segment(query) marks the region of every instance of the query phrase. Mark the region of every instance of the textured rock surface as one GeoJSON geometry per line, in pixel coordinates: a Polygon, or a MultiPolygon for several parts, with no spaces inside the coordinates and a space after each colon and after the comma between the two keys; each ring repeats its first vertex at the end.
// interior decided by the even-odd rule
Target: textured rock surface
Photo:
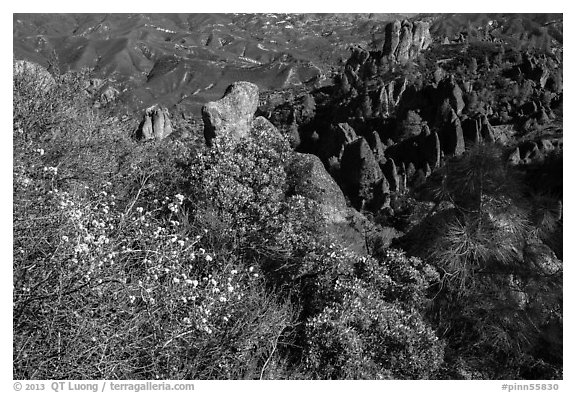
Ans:
{"type": "Polygon", "coordinates": [[[465,150],[464,136],[460,120],[453,108],[445,101],[441,109],[441,123],[439,136],[441,149],[446,155],[461,155],[465,150]]]}
{"type": "Polygon", "coordinates": [[[255,84],[248,82],[236,82],[228,87],[224,95],[220,100],[206,104],[202,109],[202,115],[204,123],[204,134],[206,142],[210,145],[213,139],[217,136],[227,137],[235,139],[239,139],[248,136],[254,114],[258,107],[259,98],[258,93],[258,88],[255,84]]]}
{"type": "Polygon", "coordinates": [[[150,140],[154,139],[161,140],[169,136],[173,131],[169,114],[168,109],[158,106],[153,106],[145,110],[142,122],[141,122],[137,133],[138,139],[150,140]]]}
{"type": "Polygon", "coordinates": [[[394,160],[390,158],[386,162],[383,166],[383,172],[389,184],[390,191],[396,192],[400,191],[400,179],[397,167],[394,160]]]}
{"type": "Polygon", "coordinates": [[[419,55],[421,51],[427,49],[433,41],[429,29],[429,23],[421,21],[412,23],[406,20],[402,22],[395,20],[387,25],[385,29],[385,38],[383,48],[383,55],[402,63],[415,58],[419,55]]]}
{"type": "Polygon", "coordinates": [[[383,178],[383,174],[366,140],[362,137],[345,146],[341,162],[341,177],[345,191],[350,197],[354,205],[360,207],[364,203],[371,203],[374,196],[374,187],[379,180],[383,178]]]}
{"type": "Polygon", "coordinates": [[[325,212],[333,218],[333,214],[338,211],[342,211],[346,209],[346,201],[342,191],[325,169],[321,161],[317,156],[310,154],[298,153],[294,153],[292,159],[287,168],[288,179],[289,183],[289,193],[306,197],[315,201],[321,204],[325,212]]]}
{"type": "Polygon", "coordinates": [[[318,153],[321,158],[326,161],[333,157],[338,161],[341,159],[345,146],[358,138],[354,129],[348,123],[338,123],[340,124],[333,125],[329,128],[321,133],[319,137],[319,144],[318,153]]]}
{"type": "Polygon", "coordinates": [[[495,142],[495,136],[494,131],[486,115],[482,115],[480,118],[480,124],[481,126],[480,133],[484,141],[487,142],[491,143],[495,142]]]}

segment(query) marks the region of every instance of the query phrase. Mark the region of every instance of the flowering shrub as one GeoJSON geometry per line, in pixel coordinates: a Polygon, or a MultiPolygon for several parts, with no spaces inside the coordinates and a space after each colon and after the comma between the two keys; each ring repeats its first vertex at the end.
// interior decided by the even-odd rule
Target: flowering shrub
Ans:
{"type": "Polygon", "coordinates": [[[423,309],[425,291],[430,282],[436,278],[434,270],[416,258],[408,258],[401,252],[390,249],[380,262],[370,257],[361,257],[350,251],[331,245],[315,258],[309,261],[303,266],[304,275],[311,274],[310,279],[304,284],[303,299],[309,299],[305,309],[309,316],[306,323],[307,364],[319,378],[369,378],[373,379],[392,378],[428,378],[438,370],[443,358],[443,344],[439,341],[430,325],[424,321],[419,311],[423,309]]]}
{"type": "Polygon", "coordinates": [[[218,217],[237,237],[244,238],[251,234],[262,233],[262,228],[278,226],[277,218],[282,207],[286,181],[286,174],[284,168],[289,152],[289,145],[279,133],[266,128],[254,128],[249,138],[237,142],[233,140],[218,139],[213,149],[199,153],[192,165],[191,171],[198,201],[209,201],[210,207],[215,210],[218,217]]]}
{"type": "Polygon", "coordinates": [[[237,356],[249,364],[253,353],[259,353],[254,363],[261,366],[261,359],[291,320],[290,308],[276,305],[273,296],[268,301],[269,309],[256,314],[247,314],[247,308],[261,307],[264,290],[258,266],[247,266],[234,259],[224,259],[215,252],[202,248],[203,232],[193,234],[183,229],[185,195],[178,194],[153,203],[150,210],[136,204],[122,204],[111,191],[112,183],[105,183],[95,189],[86,187],[83,197],[56,188],[58,171],[38,166],[35,173],[17,173],[15,207],[19,220],[15,222],[14,297],[15,329],[16,369],[23,376],[34,378],[51,375],[103,378],[154,378],[245,377],[237,356]],[[37,325],[47,327],[54,318],[58,324],[58,345],[47,346],[41,342],[52,342],[54,331],[35,331],[37,325]],[[56,350],[71,367],[57,366],[48,354],[56,350]],[[175,351],[195,361],[188,364],[172,359],[175,351]],[[208,372],[200,367],[212,367],[214,359],[219,359],[219,368],[208,372]],[[216,357],[212,351],[203,353],[209,345],[220,345],[216,357]],[[82,350],[66,352],[63,348],[73,345],[82,350]],[[105,360],[112,356],[118,363],[108,364],[105,360]],[[44,363],[32,361],[36,357],[48,359],[44,363]],[[26,367],[27,361],[36,364],[34,368],[26,367]],[[32,195],[35,208],[28,202],[32,195]],[[262,322],[269,317],[271,325],[262,322]],[[36,175],[32,182],[27,176],[36,175]],[[202,361],[203,355],[212,359],[202,361]]]}
{"type": "Polygon", "coordinates": [[[426,302],[425,292],[435,273],[425,263],[392,250],[378,259],[360,255],[329,242],[328,226],[317,203],[300,195],[287,196],[285,166],[291,153],[285,138],[264,123],[254,128],[250,139],[237,142],[219,140],[211,150],[177,141],[138,144],[119,134],[115,123],[102,123],[97,136],[70,125],[68,139],[54,127],[20,122],[14,126],[14,268],[13,280],[14,340],[14,375],[21,379],[96,379],[307,378],[421,378],[434,374],[442,357],[442,345],[419,313],[426,302]]]}

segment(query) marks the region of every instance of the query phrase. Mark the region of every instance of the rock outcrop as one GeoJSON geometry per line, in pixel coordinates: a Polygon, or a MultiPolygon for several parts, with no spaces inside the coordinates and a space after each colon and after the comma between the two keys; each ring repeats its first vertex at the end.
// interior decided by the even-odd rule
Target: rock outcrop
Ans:
{"type": "Polygon", "coordinates": [[[400,63],[404,63],[417,57],[421,51],[427,49],[433,41],[429,29],[429,23],[421,21],[412,23],[406,20],[402,22],[395,20],[387,25],[385,29],[385,35],[384,44],[382,49],[383,55],[388,57],[400,63]]]}
{"type": "Polygon", "coordinates": [[[326,161],[333,157],[339,162],[342,157],[344,147],[358,138],[354,129],[348,123],[338,123],[320,133],[318,146],[318,153],[321,158],[326,161]]]}
{"type": "Polygon", "coordinates": [[[169,113],[167,108],[156,105],[146,109],[144,115],[137,132],[138,139],[149,140],[161,140],[169,136],[173,131],[169,113]]]}
{"type": "Polygon", "coordinates": [[[441,148],[445,155],[453,155],[458,156],[462,154],[465,150],[464,136],[462,126],[459,117],[449,103],[448,99],[446,99],[439,109],[439,116],[440,120],[439,125],[440,130],[439,135],[441,148]]]}
{"type": "Polygon", "coordinates": [[[320,159],[316,155],[301,153],[294,153],[290,162],[287,167],[288,185],[288,194],[303,196],[319,203],[323,213],[328,222],[338,222],[343,220],[344,213],[347,209],[345,197],[340,188],[326,170],[320,159]]]}
{"type": "Polygon", "coordinates": [[[255,84],[248,82],[237,82],[229,86],[221,99],[214,102],[210,102],[203,106],[202,111],[202,115],[204,123],[204,136],[207,144],[211,145],[213,139],[217,136],[236,139],[237,140],[242,138],[248,136],[250,129],[253,117],[258,107],[259,99],[258,88],[255,84]]]}
{"type": "Polygon", "coordinates": [[[374,204],[375,188],[384,176],[373,153],[366,139],[361,137],[356,140],[345,147],[342,157],[340,169],[340,174],[344,190],[357,208],[361,208],[365,204],[374,204]]]}

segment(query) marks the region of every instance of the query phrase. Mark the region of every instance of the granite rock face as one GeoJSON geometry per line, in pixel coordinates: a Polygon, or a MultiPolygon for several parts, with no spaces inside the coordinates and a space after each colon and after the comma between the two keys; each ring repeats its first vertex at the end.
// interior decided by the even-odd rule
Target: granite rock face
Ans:
{"type": "Polygon", "coordinates": [[[387,25],[385,29],[385,36],[383,48],[383,55],[388,57],[400,63],[404,63],[417,57],[421,51],[427,49],[433,41],[429,30],[430,26],[427,22],[419,21],[413,23],[406,20],[401,22],[397,19],[387,25]]]}
{"type": "Polygon", "coordinates": [[[345,197],[338,185],[326,170],[320,159],[316,156],[312,154],[298,153],[294,153],[290,162],[287,167],[287,171],[289,187],[288,194],[300,195],[315,201],[319,203],[325,217],[329,222],[340,221],[342,218],[343,212],[347,209],[345,197]]]}
{"type": "Polygon", "coordinates": [[[236,82],[228,87],[223,97],[219,100],[214,102],[210,102],[203,106],[202,111],[202,115],[204,123],[204,136],[207,144],[211,145],[213,139],[217,136],[238,140],[249,135],[250,128],[254,114],[257,110],[259,101],[258,88],[255,84],[248,82],[236,82]]]}

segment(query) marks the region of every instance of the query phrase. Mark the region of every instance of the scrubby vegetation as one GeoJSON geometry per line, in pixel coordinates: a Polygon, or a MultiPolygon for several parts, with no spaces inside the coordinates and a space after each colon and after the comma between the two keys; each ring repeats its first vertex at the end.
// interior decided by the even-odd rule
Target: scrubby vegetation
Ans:
{"type": "Polygon", "coordinates": [[[25,68],[14,74],[13,305],[14,379],[562,379],[562,260],[562,148],[541,149],[547,153],[516,167],[509,164],[510,151],[488,140],[440,152],[440,140],[433,134],[446,128],[442,112],[462,112],[475,133],[485,132],[483,119],[530,130],[562,104],[562,64],[547,54],[514,57],[502,46],[475,44],[462,56],[460,46],[444,45],[441,50],[454,51],[440,69],[441,49],[404,66],[372,61],[369,52],[356,50],[333,86],[285,98],[274,96],[260,109],[279,129],[263,121],[252,127],[250,137],[238,140],[217,136],[209,148],[200,137],[139,142],[131,138],[136,125],[115,115],[113,107],[94,109],[88,71],[54,75],[54,84],[40,89],[36,72],[25,68]],[[334,176],[342,167],[329,164],[357,134],[367,137],[376,170],[390,169],[393,178],[377,210],[359,202],[360,216],[371,218],[374,229],[359,248],[344,247],[345,228],[336,234],[320,203],[291,191],[293,149],[319,155],[334,176]],[[432,158],[410,157],[414,141],[430,148],[432,158]],[[553,73],[540,80],[546,62],[553,63],[553,73]],[[323,144],[336,132],[342,146],[323,144]],[[386,229],[395,231],[393,246],[385,237],[386,229]]]}
{"type": "Polygon", "coordinates": [[[254,129],[255,138],[236,144],[222,140],[211,149],[175,141],[140,144],[130,139],[118,119],[102,117],[89,108],[81,74],[60,76],[52,89],[34,97],[36,106],[24,105],[35,92],[34,74],[20,73],[14,78],[14,378],[173,379],[226,378],[431,378],[442,362],[444,345],[422,314],[427,286],[436,277],[434,270],[416,258],[407,259],[403,253],[390,250],[380,257],[362,256],[338,246],[323,231],[323,219],[314,202],[299,196],[286,196],[286,159],[289,143],[269,129],[254,129]]]}

